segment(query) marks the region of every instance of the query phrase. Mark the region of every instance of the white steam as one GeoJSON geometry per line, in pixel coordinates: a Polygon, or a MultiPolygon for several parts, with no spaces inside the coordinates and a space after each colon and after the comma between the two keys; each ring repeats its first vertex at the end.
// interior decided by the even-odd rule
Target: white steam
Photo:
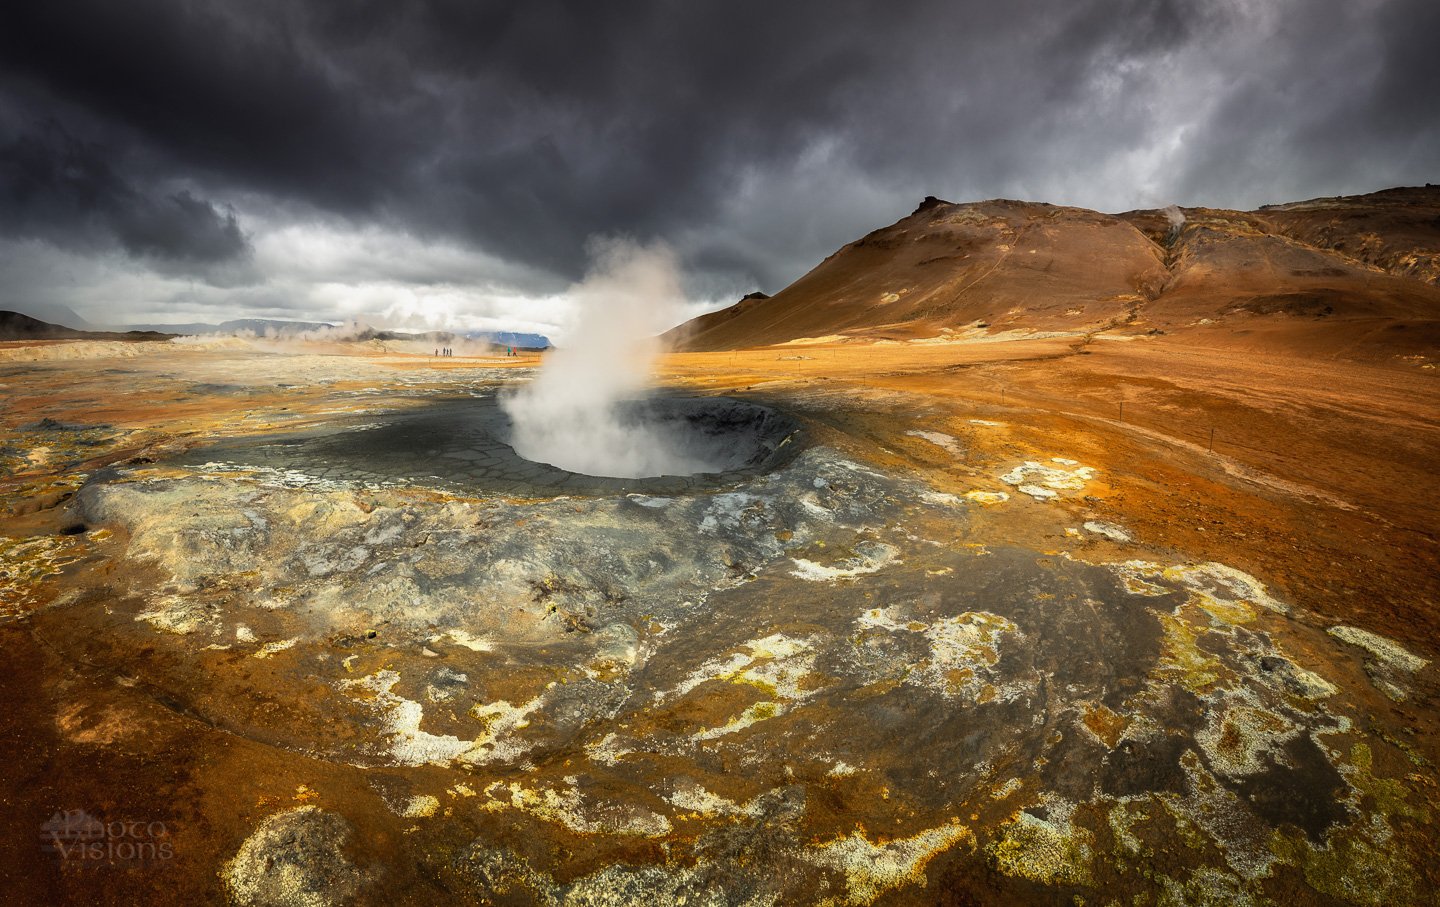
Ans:
{"type": "Polygon", "coordinates": [[[1162,210],[1168,221],[1170,227],[1167,244],[1173,244],[1178,238],[1186,222],[1186,217],[1182,210],[1176,205],[1172,204],[1162,210]]]}
{"type": "Polygon", "coordinates": [[[685,305],[674,252],[661,243],[645,246],[622,240],[605,240],[592,244],[592,267],[586,277],[567,292],[577,315],[565,335],[566,343],[550,352],[535,380],[499,401],[512,421],[511,444],[522,457],[591,476],[636,477],[715,471],[721,467],[702,452],[688,451],[685,439],[660,424],[644,420],[643,408],[634,404],[647,396],[655,361],[662,351],[657,334],[680,319],[685,305]]]}

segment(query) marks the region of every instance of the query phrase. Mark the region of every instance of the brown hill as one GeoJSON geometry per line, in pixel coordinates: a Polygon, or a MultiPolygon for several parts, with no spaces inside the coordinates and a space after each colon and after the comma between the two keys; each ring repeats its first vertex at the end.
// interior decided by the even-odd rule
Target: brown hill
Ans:
{"type": "Polygon", "coordinates": [[[1414,277],[1431,284],[1440,284],[1440,185],[1392,189],[1356,197],[1326,198],[1260,208],[1258,214],[1277,231],[1313,246],[1330,250],[1380,268],[1393,275],[1414,277]]]}
{"type": "Polygon", "coordinates": [[[751,299],[685,323],[665,335],[679,349],[707,350],[769,345],[807,339],[978,339],[1001,332],[1094,334],[1192,331],[1245,344],[1282,343],[1332,353],[1358,354],[1377,344],[1398,351],[1435,345],[1440,331],[1440,186],[1267,207],[1255,212],[1183,208],[1181,224],[1173,211],[1136,211],[1114,216],[1081,209],[1003,200],[956,205],[929,197],[912,215],[844,247],[773,298],[751,299]]]}
{"type": "Polygon", "coordinates": [[[689,349],[713,349],[772,344],[801,338],[833,335],[905,338],[933,336],[945,329],[983,323],[993,331],[1014,327],[1046,331],[1097,329],[1120,320],[1166,280],[1163,251],[1130,225],[1114,217],[1080,209],[1004,200],[958,205],[928,197],[912,215],[846,246],[773,298],[748,302],[695,319],[666,336],[689,349]]]}
{"type": "Polygon", "coordinates": [[[150,331],[109,332],[78,330],[46,322],[12,311],[0,311],[0,341],[67,340],[109,340],[154,341],[171,339],[176,335],[150,331]]]}

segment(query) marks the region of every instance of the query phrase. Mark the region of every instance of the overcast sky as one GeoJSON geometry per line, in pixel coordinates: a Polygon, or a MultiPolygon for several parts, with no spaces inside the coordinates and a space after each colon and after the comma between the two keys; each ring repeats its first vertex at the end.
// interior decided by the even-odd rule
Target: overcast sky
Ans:
{"type": "Polygon", "coordinates": [[[359,315],[387,325],[553,330],[569,316],[566,288],[583,275],[594,236],[668,242],[682,264],[692,309],[727,304],[750,290],[778,291],[844,243],[909,213],[927,193],[958,201],[1007,196],[1115,211],[1172,204],[1240,207],[1440,180],[1440,82],[1434,61],[1440,6],[1435,0],[1111,0],[876,2],[571,2],[204,0],[25,0],[8,6],[0,32],[0,306],[60,302],[97,323],[215,321],[238,317],[338,320],[359,315]]]}

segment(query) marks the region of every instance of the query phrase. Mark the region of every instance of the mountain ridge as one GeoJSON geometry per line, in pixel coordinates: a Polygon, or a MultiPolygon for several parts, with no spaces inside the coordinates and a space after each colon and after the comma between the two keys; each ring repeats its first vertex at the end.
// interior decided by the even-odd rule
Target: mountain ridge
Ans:
{"type": "Polygon", "coordinates": [[[137,341],[160,341],[172,339],[176,335],[150,331],[132,331],[120,332],[80,330],[43,321],[22,313],[8,310],[0,310],[0,341],[53,340],[114,340],[137,341]]]}
{"type": "Polygon", "coordinates": [[[748,299],[681,324],[663,336],[677,350],[715,350],[805,342],[982,338],[1004,332],[1090,334],[1119,330],[1160,333],[1223,329],[1239,337],[1281,342],[1288,331],[1297,344],[1335,348],[1349,331],[1354,347],[1400,339],[1382,335],[1416,329],[1402,339],[1404,348],[1440,337],[1440,187],[1426,186],[1268,206],[1249,212],[1203,208],[1137,210],[1113,215],[1079,208],[1005,199],[955,204],[929,195],[910,215],[848,243],[772,298],[748,299]]]}

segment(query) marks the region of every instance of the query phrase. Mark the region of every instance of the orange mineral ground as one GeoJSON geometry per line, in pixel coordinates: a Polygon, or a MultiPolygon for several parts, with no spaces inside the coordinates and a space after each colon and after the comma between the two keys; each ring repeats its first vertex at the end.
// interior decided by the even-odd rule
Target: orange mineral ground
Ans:
{"type": "Polygon", "coordinates": [[[913,215],[845,246],[791,286],[676,327],[656,379],[665,392],[714,404],[697,426],[763,452],[726,474],[601,482],[557,474],[509,455],[494,398],[533,373],[540,356],[431,358],[372,343],[323,343],[26,336],[0,345],[0,635],[4,648],[0,814],[27,844],[0,851],[0,886],[15,903],[980,904],[1435,904],[1440,886],[1440,675],[1440,491],[1440,189],[1425,187],[1239,211],[1097,212],[1023,202],[923,203],[913,215]],[[759,428],[738,423],[734,404],[727,397],[779,415],[759,428]]]}

